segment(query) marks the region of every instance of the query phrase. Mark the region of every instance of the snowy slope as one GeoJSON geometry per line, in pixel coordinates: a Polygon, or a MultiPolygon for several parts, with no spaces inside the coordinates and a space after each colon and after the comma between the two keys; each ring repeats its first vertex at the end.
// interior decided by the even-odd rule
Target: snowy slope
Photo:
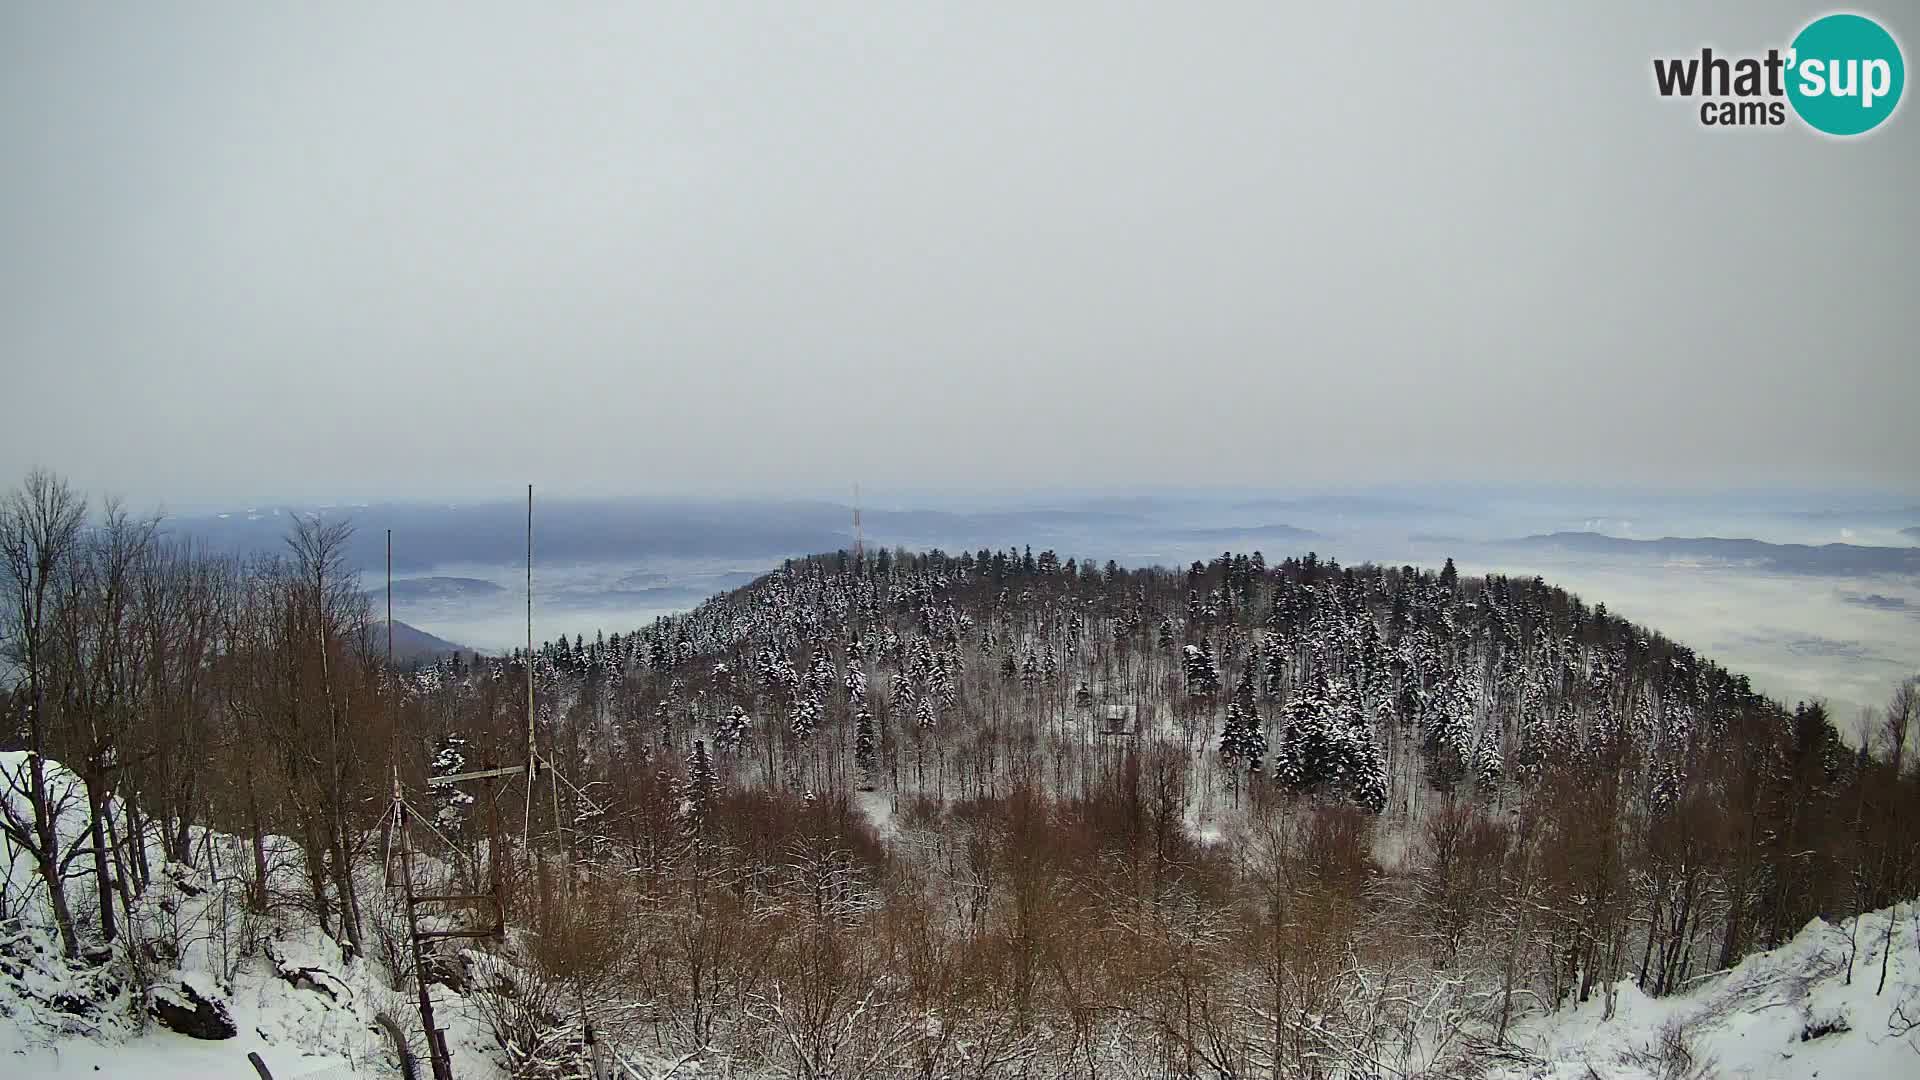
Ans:
{"type": "Polygon", "coordinates": [[[1855,921],[1832,925],[1816,919],[1781,949],[1749,956],[1731,970],[1702,979],[1686,993],[1657,1000],[1640,993],[1629,979],[1619,985],[1614,1019],[1603,1019],[1604,997],[1596,991],[1591,1002],[1521,1023],[1513,1039],[1537,1060],[1494,1075],[1562,1080],[1612,1078],[1736,1077],[1763,1080],[1920,1077],[1920,904],[1907,903],[1894,910],[1895,931],[1884,991],[1877,992],[1889,911],[1861,917],[1850,983],[1847,977],[1855,921]],[[1690,1048],[1691,1066],[1660,1051],[1678,1041],[1690,1048]]]}
{"type": "MultiPolygon", "coordinates": [[[[156,871],[134,919],[110,949],[91,947],[92,959],[66,960],[62,954],[46,897],[27,857],[0,838],[14,912],[0,923],[0,1076],[255,1077],[246,1055],[257,1051],[281,1079],[355,1068],[363,1075],[398,1075],[396,1054],[373,1018],[386,1010],[410,1032],[418,1023],[409,998],[378,962],[344,959],[341,950],[296,910],[249,914],[237,866],[248,853],[230,836],[201,837],[196,845],[223,873],[166,862],[157,844],[148,850],[156,871]],[[217,1005],[233,1025],[233,1038],[198,1040],[168,1030],[155,1020],[149,1007],[154,996],[178,998],[184,988],[217,1005]]],[[[450,992],[435,988],[447,1006],[442,1015],[462,1076],[495,1076],[483,1034],[450,992]]],[[[85,824],[85,790],[73,773],[49,761],[48,784],[64,807],[58,820],[64,844],[78,837],[85,824]]],[[[77,925],[97,934],[94,882],[83,872],[66,883],[77,925]]],[[[28,755],[0,752],[0,780],[20,774],[28,755]]],[[[282,849],[273,860],[293,871],[290,852],[282,849]]]]}
{"type": "Polygon", "coordinates": [[[132,1001],[107,1001],[102,1009],[120,1014],[91,1036],[51,1032],[28,1016],[0,1022],[0,1047],[7,1055],[7,1075],[27,1077],[73,1075],[144,1077],[255,1077],[246,1055],[257,1051],[279,1079],[355,1069],[363,1075],[398,1075],[390,1047],[371,1025],[373,1010],[397,1004],[400,995],[385,991],[361,964],[341,966],[338,951],[325,942],[281,942],[277,952],[300,956],[314,945],[343,976],[315,980],[328,989],[300,989],[278,977],[266,959],[246,963],[226,982],[205,970],[187,969],[179,975],[220,999],[238,1030],[234,1038],[212,1041],[190,1038],[149,1023],[143,1032],[134,1022],[132,1001]]]}
{"type": "MultiPolygon", "coordinates": [[[[253,1077],[246,1055],[258,1051],[279,1078],[398,1075],[398,1058],[374,1018],[385,1012],[421,1050],[412,998],[379,959],[348,959],[298,911],[278,910],[266,917],[248,914],[236,869],[248,852],[232,837],[211,835],[200,848],[221,873],[173,864],[159,865],[131,932],[93,961],[62,959],[43,898],[33,895],[0,925],[0,1077],[253,1077]],[[186,992],[217,1002],[234,1027],[233,1037],[212,1042],[166,1031],[150,1017],[152,995],[186,992]]],[[[1892,911],[1894,932],[1884,991],[1877,992],[1889,911],[1834,925],[1815,920],[1783,948],[1749,957],[1729,971],[1701,978],[1684,994],[1653,1000],[1626,981],[1616,987],[1614,1016],[1605,1017],[1605,996],[1516,1022],[1510,1051],[1478,1063],[1499,1080],[1569,1080],[1716,1077],[1785,1080],[1848,1077],[1920,1077],[1920,902],[1892,911]]],[[[436,1004],[462,1078],[503,1077],[501,1059],[475,1001],[435,986],[436,1004]]],[[[727,1064],[648,1060],[628,1067],[634,1077],[688,1076],[727,1064]]],[[[887,797],[869,792],[860,799],[886,833],[898,831],[887,797]]],[[[90,921],[93,886],[83,875],[70,883],[76,918],[90,921]]],[[[62,819],[62,830],[77,836],[85,798],[77,798],[62,819]]],[[[17,852],[9,852],[15,897],[31,875],[17,852]]],[[[79,782],[54,765],[50,777],[63,790],[79,782]]],[[[19,769],[24,755],[0,753],[0,769],[19,769]]],[[[376,860],[363,895],[381,894],[376,860]]],[[[295,862],[284,849],[274,859],[291,873],[295,862]]],[[[298,894],[297,880],[280,884],[298,894]]]]}
{"type": "MultiPolygon", "coordinates": [[[[256,1078],[247,1054],[258,1052],[278,1080],[322,1080],[401,1075],[399,1057],[376,1017],[387,1016],[408,1042],[423,1078],[428,1069],[414,991],[381,957],[404,941],[395,906],[386,900],[378,855],[370,856],[359,884],[367,905],[368,958],[349,958],[297,905],[278,900],[265,915],[248,911],[242,871],[252,854],[236,837],[194,831],[200,866],[167,863],[159,845],[148,846],[154,877],[119,939],[109,947],[86,943],[83,960],[63,958],[49,905],[28,858],[0,837],[10,911],[0,914],[0,1078],[71,1076],[176,1079],[256,1078]],[[213,1001],[233,1030],[229,1038],[199,1040],[167,1029],[153,1015],[153,999],[213,1001]]],[[[437,1023],[446,1030],[456,1075],[465,1080],[503,1080],[509,1074],[472,982],[469,996],[433,985],[437,1023]]],[[[85,826],[85,790],[77,776],[49,760],[47,781],[64,805],[58,820],[64,845],[78,838],[85,826]]],[[[281,898],[303,894],[297,851],[285,838],[269,838],[272,891],[281,898]]],[[[620,1072],[636,1080],[698,1074],[700,1062],[625,1054],[619,1059],[620,1072]]],[[[69,900],[84,943],[97,928],[94,881],[81,872],[68,881],[69,900]]],[[[511,984],[512,968],[478,953],[464,953],[460,964],[471,981],[482,968],[511,984]]],[[[28,759],[23,752],[0,753],[0,796],[28,759]]]]}

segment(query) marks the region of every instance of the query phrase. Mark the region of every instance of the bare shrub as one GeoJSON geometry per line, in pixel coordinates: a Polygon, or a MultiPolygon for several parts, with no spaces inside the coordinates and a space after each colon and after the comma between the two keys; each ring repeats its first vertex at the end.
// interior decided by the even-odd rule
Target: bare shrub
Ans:
{"type": "Polygon", "coordinates": [[[1715,1075],[1717,1070],[1717,1059],[1698,1053],[1684,1025],[1677,1020],[1664,1026],[1655,1041],[1643,1047],[1622,1054],[1622,1063],[1642,1069],[1657,1080],[1700,1080],[1715,1075]]]}

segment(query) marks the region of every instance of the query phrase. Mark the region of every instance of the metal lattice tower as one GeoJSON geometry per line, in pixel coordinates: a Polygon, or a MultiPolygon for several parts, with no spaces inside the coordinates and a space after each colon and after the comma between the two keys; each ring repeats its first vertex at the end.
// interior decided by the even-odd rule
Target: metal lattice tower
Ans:
{"type": "MultiPolygon", "coordinates": [[[[398,715],[393,717],[394,744],[391,748],[392,802],[386,822],[385,885],[398,895],[405,909],[418,1002],[434,1080],[452,1080],[452,1063],[443,1028],[437,1026],[430,989],[428,951],[440,939],[501,939],[505,933],[505,911],[500,850],[489,848],[489,891],[477,893],[422,893],[416,890],[413,825],[420,826],[458,852],[460,847],[439,832],[431,818],[410,805],[400,782],[397,761],[398,715]],[[431,907],[427,914],[446,916],[462,910],[481,917],[447,929],[421,929],[421,906],[431,907]]],[[[539,753],[536,738],[534,687],[535,661],[532,627],[533,489],[529,484],[527,515],[526,683],[526,763],[426,778],[429,790],[479,783],[489,788],[489,802],[497,818],[501,785],[523,778],[525,785],[522,832],[530,875],[537,857],[532,839],[532,814],[535,786],[543,777],[552,787],[556,855],[563,866],[561,900],[564,910],[570,906],[572,887],[569,847],[561,814],[559,786],[565,779],[551,759],[539,753]]],[[[387,678],[392,679],[392,537],[389,529],[387,559],[387,678]]],[[[496,823],[489,845],[498,845],[503,837],[496,823]]]]}

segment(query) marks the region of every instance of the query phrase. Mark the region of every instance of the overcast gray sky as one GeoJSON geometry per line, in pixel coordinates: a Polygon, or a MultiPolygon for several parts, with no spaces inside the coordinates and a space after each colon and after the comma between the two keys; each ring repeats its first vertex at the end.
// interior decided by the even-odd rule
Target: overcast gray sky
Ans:
{"type": "MultiPolygon", "coordinates": [[[[529,480],[556,491],[840,491],[853,479],[897,487],[1370,484],[1430,480],[1914,488],[1920,440],[1914,261],[1920,106],[1909,100],[1882,131],[1846,143],[1787,128],[1715,131],[1652,90],[1652,56],[1779,47],[1826,3],[1369,5],[972,3],[488,5],[9,4],[0,9],[0,467],[51,464],[87,488],[158,497],[502,494],[529,480]]],[[[1920,10],[1882,5],[1913,66],[1920,10]]]]}

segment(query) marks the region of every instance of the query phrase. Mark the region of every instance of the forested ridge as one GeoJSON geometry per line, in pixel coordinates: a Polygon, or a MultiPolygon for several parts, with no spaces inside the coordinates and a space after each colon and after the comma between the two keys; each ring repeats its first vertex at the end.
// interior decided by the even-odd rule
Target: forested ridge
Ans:
{"type": "Polygon", "coordinates": [[[1516,1017],[1614,993],[1622,979],[1661,995],[1791,937],[1810,919],[1874,911],[1920,891],[1920,783],[1909,746],[1920,717],[1920,681],[1901,681],[1884,710],[1839,719],[1817,702],[1782,705],[1696,652],[1541,580],[1230,552],[1183,569],[1096,565],[1042,550],[827,552],[630,633],[553,639],[526,653],[390,669],[373,609],[346,560],[351,524],[297,518],[282,554],[245,559],[199,550],[111,504],[96,510],[54,476],[36,472],[0,508],[11,746],[0,830],[33,872],[0,888],[0,921],[45,908],[73,962],[110,955],[171,867],[203,868],[232,837],[229,886],[260,919],[307,919],[404,986],[413,968],[381,877],[394,784],[424,806],[443,890],[500,897],[507,933],[439,949],[429,972],[481,1015],[517,1075],[569,1075],[587,1055],[586,1022],[608,1043],[798,1076],[1465,1075],[1502,1059],[1516,1017]],[[525,763],[531,678],[537,777],[430,787],[428,779],[525,763]],[[66,813],[86,823],[69,839],[54,824],[66,813]],[[55,761],[80,783],[51,783],[55,761]]]}

